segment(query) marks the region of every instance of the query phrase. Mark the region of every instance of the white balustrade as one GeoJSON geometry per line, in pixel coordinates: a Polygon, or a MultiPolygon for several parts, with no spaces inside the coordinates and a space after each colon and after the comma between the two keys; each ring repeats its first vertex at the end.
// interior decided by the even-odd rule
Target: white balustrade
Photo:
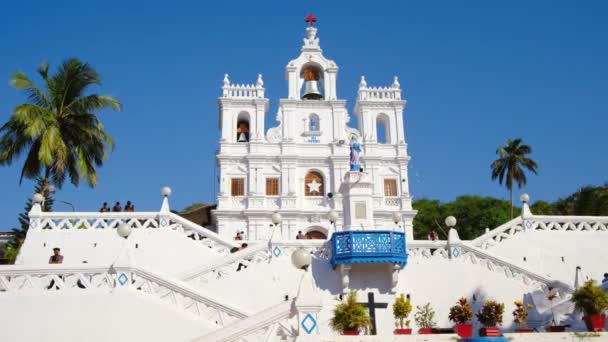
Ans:
{"type": "Polygon", "coordinates": [[[68,267],[61,265],[49,265],[43,268],[22,266],[0,266],[0,296],[7,296],[24,293],[50,292],[54,293],[86,291],[104,291],[109,292],[115,289],[125,287],[161,302],[167,303],[179,311],[188,313],[210,321],[222,326],[233,321],[247,317],[249,313],[228,304],[223,300],[217,299],[190,288],[187,284],[154,273],[149,270],[139,267],[109,267],[105,266],[93,267],[68,267]]]}
{"type": "Polygon", "coordinates": [[[280,198],[266,198],[265,201],[265,208],[275,209],[279,209],[280,207],[280,198]]]}
{"type": "Polygon", "coordinates": [[[231,207],[234,209],[245,209],[246,205],[246,199],[242,197],[231,197],[231,207]]]}
{"type": "Polygon", "coordinates": [[[270,246],[262,243],[251,246],[230,255],[221,257],[209,264],[199,266],[184,272],[177,277],[195,286],[200,286],[218,279],[223,279],[231,276],[238,272],[255,270],[255,266],[263,263],[267,263],[272,257],[283,256],[290,256],[292,252],[299,248],[303,248],[313,253],[315,256],[325,260],[329,260],[329,248],[327,248],[328,241],[323,240],[297,240],[293,241],[284,241],[272,242],[270,246]]]}
{"type": "Polygon", "coordinates": [[[410,262],[410,258],[417,259],[431,259],[435,258],[444,259],[450,259],[450,254],[453,261],[465,262],[482,266],[491,271],[502,273],[508,278],[518,279],[527,285],[538,284],[547,287],[556,287],[562,289],[562,291],[570,293],[574,291],[571,286],[560,281],[555,280],[533,271],[515,264],[503,258],[495,256],[483,250],[464,243],[455,243],[448,246],[447,241],[412,241],[407,244],[408,262],[410,262]]]}
{"type": "Polygon", "coordinates": [[[387,87],[370,87],[366,88],[360,88],[358,92],[358,101],[390,101],[401,100],[401,90],[397,88],[387,87]]]}
{"type": "Polygon", "coordinates": [[[594,216],[555,216],[533,215],[524,218],[518,217],[473,240],[471,245],[487,249],[521,232],[537,230],[544,231],[580,232],[603,231],[608,231],[608,217],[594,216]]]}
{"type": "Polygon", "coordinates": [[[168,229],[176,232],[203,246],[216,249],[218,253],[228,254],[231,247],[238,246],[233,240],[223,238],[211,231],[173,213],[149,212],[111,212],[107,213],[93,212],[42,212],[37,214],[30,214],[30,229],[45,230],[80,230],[84,233],[88,230],[105,229],[115,235],[114,231],[121,223],[125,223],[134,229],[168,229]]]}
{"type": "Polygon", "coordinates": [[[401,204],[401,199],[397,197],[386,197],[384,201],[385,206],[390,207],[399,207],[401,204]]]}
{"type": "Polygon", "coordinates": [[[308,198],[310,197],[305,197],[304,200],[305,206],[311,208],[317,207],[321,207],[325,206],[325,201],[323,197],[316,197],[308,198]]]}
{"type": "Polygon", "coordinates": [[[264,99],[264,88],[251,84],[252,85],[236,84],[231,84],[223,87],[223,97],[228,98],[253,99],[264,99]]]}

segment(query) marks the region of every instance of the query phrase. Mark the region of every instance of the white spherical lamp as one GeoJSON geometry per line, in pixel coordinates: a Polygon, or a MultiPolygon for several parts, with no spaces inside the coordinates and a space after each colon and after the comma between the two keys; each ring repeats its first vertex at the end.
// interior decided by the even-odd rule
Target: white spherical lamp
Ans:
{"type": "Polygon", "coordinates": [[[526,203],[528,203],[530,199],[529,195],[527,193],[523,193],[520,197],[521,202],[526,203]]]}
{"type": "Polygon", "coordinates": [[[43,195],[39,193],[35,193],[32,198],[35,203],[40,204],[44,201],[44,197],[43,195]]]}
{"type": "Polygon", "coordinates": [[[166,186],[162,188],[161,192],[164,197],[167,197],[171,195],[172,191],[170,187],[166,186]]]}
{"type": "Polygon", "coordinates": [[[117,233],[120,237],[125,238],[126,238],[130,235],[131,231],[131,227],[127,224],[123,222],[119,224],[117,228],[117,233]]]}
{"type": "Polygon", "coordinates": [[[327,217],[329,220],[329,221],[333,223],[337,221],[339,216],[337,212],[334,210],[332,210],[328,212],[327,217]]]}
{"type": "Polygon", "coordinates": [[[282,217],[280,213],[276,212],[272,214],[271,219],[273,224],[276,225],[280,224],[282,221],[282,217]]]}
{"type": "Polygon", "coordinates": [[[49,193],[55,193],[56,189],[54,185],[49,185],[47,186],[46,187],[46,191],[49,193]]]}
{"type": "Polygon", "coordinates": [[[395,225],[396,224],[401,221],[402,216],[401,215],[399,212],[393,212],[392,215],[392,219],[394,223],[395,221],[395,225]]]}
{"type": "Polygon", "coordinates": [[[293,252],[291,257],[292,263],[297,269],[307,269],[310,264],[311,264],[312,260],[311,254],[306,250],[302,248],[300,248],[293,252]]]}
{"type": "Polygon", "coordinates": [[[453,216],[449,216],[445,219],[445,223],[448,227],[452,228],[456,225],[457,221],[455,217],[453,216]]]}

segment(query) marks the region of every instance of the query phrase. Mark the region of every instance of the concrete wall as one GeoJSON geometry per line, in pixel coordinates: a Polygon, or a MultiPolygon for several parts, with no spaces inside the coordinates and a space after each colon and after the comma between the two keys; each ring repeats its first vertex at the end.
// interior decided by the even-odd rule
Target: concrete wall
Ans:
{"type": "Polygon", "coordinates": [[[548,231],[536,230],[519,233],[489,248],[489,252],[509,259],[514,263],[570,284],[574,284],[576,266],[581,266],[584,278],[591,278],[601,281],[604,273],[608,272],[608,233],[603,231],[576,232],[570,231],[548,231]]]}
{"type": "MultiPolygon", "coordinates": [[[[115,261],[122,249],[126,247],[124,239],[119,237],[114,229],[68,229],[64,230],[30,230],[20,253],[18,263],[25,265],[46,265],[54,247],[59,247],[64,258],[64,265],[79,265],[86,261],[90,264],[99,265],[109,265],[115,261]]],[[[180,233],[166,229],[133,229],[132,233],[128,240],[132,252],[137,264],[149,267],[157,272],[174,275],[197,266],[217,259],[219,256],[215,249],[208,248],[180,233]]]]}
{"type": "Polygon", "coordinates": [[[187,341],[212,329],[203,321],[194,319],[193,316],[182,314],[152,300],[138,296],[131,292],[90,292],[85,293],[72,293],[7,296],[0,294],[0,322],[2,341],[22,342],[73,341],[110,341],[114,342],[155,341],[187,341]]]}

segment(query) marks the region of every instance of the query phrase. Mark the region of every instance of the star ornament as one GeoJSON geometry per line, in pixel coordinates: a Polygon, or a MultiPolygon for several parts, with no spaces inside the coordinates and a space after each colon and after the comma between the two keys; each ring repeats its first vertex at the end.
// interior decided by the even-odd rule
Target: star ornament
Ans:
{"type": "Polygon", "coordinates": [[[309,192],[314,193],[312,192],[320,193],[320,188],[322,184],[317,182],[317,181],[313,179],[312,182],[308,183],[307,185],[309,189],[309,192]]]}

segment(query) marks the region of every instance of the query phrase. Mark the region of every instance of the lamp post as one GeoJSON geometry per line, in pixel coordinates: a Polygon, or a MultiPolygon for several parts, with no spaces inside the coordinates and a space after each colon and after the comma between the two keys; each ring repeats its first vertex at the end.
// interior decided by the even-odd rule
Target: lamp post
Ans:
{"type": "Polygon", "coordinates": [[[118,225],[117,230],[117,234],[121,237],[125,239],[126,239],[130,236],[132,229],[127,223],[123,222],[122,222],[118,225]]]}
{"type": "MultiPolygon", "coordinates": [[[[272,214],[271,218],[272,226],[273,224],[272,239],[274,236],[274,234],[277,227],[282,221],[282,217],[280,213],[278,212],[276,212],[272,214]]],[[[281,236],[283,236],[282,232],[281,231],[281,236]]]]}
{"type": "Polygon", "coordinates": [[[460,254],[460,252],[456,246],[458,245],[460,241],[459,236],[455,228],[457,221],[454,216],[448,216],[445,220],[445,225],[449,227],[447,243],[448,254],[451,259],[456,256],[460,254]]]}
{"type": "Polygon", "coordinates": [[[306,249],[302,248],[298,248],[297,250],[292,253],[291,258],[292,264],[298,269],[304,269],[306,272],[312,261],[312,259],[311,255],[306,249]]]}
{"type": "Polygon", "coordinates": [[[401,222],[402,217],[400,213],[398,212],[393,212],[392,215],[392,219],[395,224],[397,228],[400,228],[399,222],[401,222]]]}
{"type": "Polygon", "coordinates": [[[333,231],[330,231],[330,233],[328,237],[329,238],[330,238],[332,233],[336,231],[336,222],[339,217],[338,213],[334,210],[330,210],[327,215],[327,217],[330,222],[330,229],[333,231]]]}

